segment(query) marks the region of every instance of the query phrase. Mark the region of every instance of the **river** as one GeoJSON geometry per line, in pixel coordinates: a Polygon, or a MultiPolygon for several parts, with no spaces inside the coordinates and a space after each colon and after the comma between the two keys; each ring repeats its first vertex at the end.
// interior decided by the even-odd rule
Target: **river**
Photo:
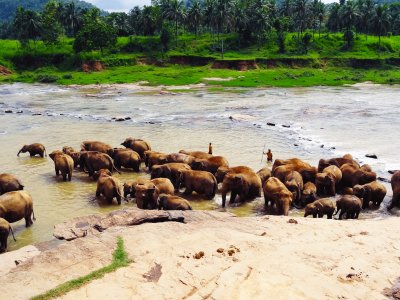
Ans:
{"type": "MultiPolygon", "coordinates": [[[[387,170],[400,169],[399,149],[400,145],[400,123],[399,86],[361,85],[342,87],[320,87],[306,88],[232,89],[227,92],[215,92],[202,88],[186,93],[162,93],[129,85],[98,87],[65,87],[49,85],[0,84],[0,173],[12,173],[22,180],[27,191],[32,195],[37,220],[31,228],[25,230],[24,221],[13,224],[18,241],[9,243],[9,251],[23,246],[52,239],[53,225],[77,216],[106,212],[121,208],[117,205],[106,205],[98,202],[95,196],[96,184],[84,174],[75,171],[72,182],[63,182],[55,177],[54,166],[50,158],[30,158],[28,154],[16,155],[22,145],[37,142],[43,143],[49,153],[66,145],[79,149],[82,140],[100,140],[117,147],[127,137],[141,138],[149,141],[153,149],[164,152],[176,152],[182,149],[207,151],[209,142],[213,142],[214,154],[226,156],[231,166],[246,165],[258,170],[266,164],[261,158],[262,149],[271,149],[275,158],[299,157],[316,166],[320,158],[328,158],[350,153],[361,162],[370,164],[380,177],[390,178],[387,170]],[[375,153],[379,159],[365,158],[366,153],[375,153]],[[128,117],[131,119],[121,122],[115,121],[115,117],[128,117]]],[[[263,200],[261,198],[250,203],[232,206],[227,209],[241,216],[262,213],[263,200]]],[[[214,201],[192,200],[195,209],[219,209],[221,198],[219,193],[214,201]]],[[[388,194],[380,209],[362,213],[363,217],[380,217],[388,215],[384,207],[391,197],[392,192],[388,185],[388,194]]],[[[139,176],[149,176],[143,172],[139,174],[124,172],[120,177],[122,181],[139,176]]],[[[133,206],[132,202],[124,203],[123,207],[133,206]]],[[[300,215],[295,209],[291,214],[300,215]]]]}

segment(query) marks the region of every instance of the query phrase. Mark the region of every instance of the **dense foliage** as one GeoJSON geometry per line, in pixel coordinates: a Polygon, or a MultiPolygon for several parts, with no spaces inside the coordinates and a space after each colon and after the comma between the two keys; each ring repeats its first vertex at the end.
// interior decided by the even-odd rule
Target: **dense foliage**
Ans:
{"type": "Polygon", "coordinates": [[[260,47],[268,43],[276,43],[280,53],[285,53],[287,46],[286,36],[288,32],[295,32],[294,40],[299,53],[307,53],[312,40],[316,33],[319,37],[322,32],[341,32],[345,43],[344,50],[349,49],[353,46],[355,38],[360,34],[378,36],[377,50],[381,50],[381,36],[399,35],[400,31],[400,3],[384,4],[376,4],[371,0],[342,0],[338,3],[325,4],[320,0],[284,0],[278,3],[273,0],[195,0],[188,2],[181,0],[154,0],[151,6],[135,7],[128,13],[111,13],[103,17],[97,9],[83,9],[75,5],[75,2],[61,3],[52,0],[45,5],[41,14],[29,9],[18,8],[13,22],[0,25],[0,38],[17,38],[25,48],[30,46],[30,41],[43,40],[46,44],[53,45],[57,43],[61,35],[75,38],[74,50],[78,52],[111,48],[115,46],[117,36],[162,36],[155,48],[165,50],[173,46],[178,47],[179,37],[182,33],[200,34],[209,33],[216,51],[223,53],[234,44],[238,48],[254,45],[260,47]],[[226,39],[227,34],[234,37],[234,41],[226,39]]]}

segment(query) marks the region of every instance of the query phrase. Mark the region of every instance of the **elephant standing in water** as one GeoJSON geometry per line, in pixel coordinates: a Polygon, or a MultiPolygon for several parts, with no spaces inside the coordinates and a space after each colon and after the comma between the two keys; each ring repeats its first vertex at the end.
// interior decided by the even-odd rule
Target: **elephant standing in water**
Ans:
{"type": "Polygon", "coordinates": [[[1,195],[8,192],[20,190],[23,190],[24,186],[18,178],[11,174],[3,173],[4,174],[0,174],[0,195],[1,195]]]}
{"type": "Polygon", "coordinates": [[[391,184],[393,192],[393,195],[391,203],[389,207],[388,206],[388,210],[390,210],[395,206],[399,207],[400,209],[400,171],[398,171],[394,173],[391,179],[391,184]]]}
{"type": "Polygon", "coordinates": [[[114,197],[116,198],[119,205],[121,204],[122,195],[120,187],[120,183],[118,179],[116,177],[110,176],[109,170],[103,169],[99,171],[98,183],[97,181],[96,197],[103,195],[107,201],[111,204],[114,197]]]}
{"type": "Polygon", "coordinates": [[[150,144],[147,142],[143,140],[130,137],[131,138],[128,138],[123,142],[120,144],[122,145],[133,150],[139,154],[143,162],[145,159],[145,151],[152,150],[150,144]]]}
{"type": "Polygon", "coordinates": [[[271,203],[271,207],[276,204],[277,212],[279,215],[283,215],[288,216],[289,210],[293,200],[293,195],[287,188],[278,178],[274,177],[270,177],[263,185],[263,190],[265,202],[265,207],[268,207],[269,203],[271,203]]]}
{"type": "Polygon", "coordinates": [[[66,181],[68,176],[68,181],[71,181],[72,177],[73,167],[74,169],[74,163],[73,159],[69,155],[65,154],[62,152],[57,150],[49,154],[49,157],[54,161],[55,167],[55,172],[57,177],[61,171],[62,176],[64,181],[66,181]]]}
{"type": "Polygon", "coordinates": [[[9,222],[12,223],[16,222],[22,219],[25,219],[26,227],[30,227],[33,223],[32,216],[34,221],[35,219],[33,208],[33,201],[31,196],[25,191],[12,191],[4,194],[0,196],[0,218],[3,218],[9,222]]]}
{"type": "Polygon", "coordinates": [[[8,221],[3,218],[0,218],[0,253],[2,253],[6,251],[7,250],[8,238],[10,232],[11,230],[11,232],[15,242],[16,241],[13,230],[11,226],[8,221]]]}
{"type": "Polygon", "coordinates": [[[33,143],[35,144],[25,145],[19,150],[19,151],[17,155],[18,157],[20,153],[24,153],[29,152],[30,156],[32,157],[36,155],[38,155],[43,158],[43,157],[48,155],[46,155],[46,151],[45,146],[39,143],[33,143]]]}
{"type": "Polygon", "coordinates": [[[309,215],[313,215],[313,218],[322,218],[326,214],[328,219],[332,219],[336,206],[335,202],[332,199],[328,198],[323,198],[318,200],[317,200],[312,203],[306,205],[305,210],[304,217],[306,217],[309,215]]]}
{"type": "Polygon", "coordinates": [[[386,187],[382,184],[377,182],[378,181],[373,181],[373,182],[363,185],[355,185],[353,188],[353,194],[358,197],[363,199],[363,209],[369,208],[369,203],[372,202],[374,206],[379,207],[387,193],[386,187]]]}
{"type": "Polygon", "coordinates": [[[158,209],[161,210],[161,209],[166,210],[192,210],[192,208],[189,202],[185,199],[178,196],[173,195],[161,194],[158,199],[158,209]]]}
{"type": "Polygon", "coordinates": [[[349,219],[357,219],[362,208],[363,203],[361,199],[356,196],[352,195],[343,195],[338,201],[337,199],[336,205],[337,209],[335,215],[340,211],[339,217],[340,221],[345,213],[346,214],[346,218],[349,219]]]}

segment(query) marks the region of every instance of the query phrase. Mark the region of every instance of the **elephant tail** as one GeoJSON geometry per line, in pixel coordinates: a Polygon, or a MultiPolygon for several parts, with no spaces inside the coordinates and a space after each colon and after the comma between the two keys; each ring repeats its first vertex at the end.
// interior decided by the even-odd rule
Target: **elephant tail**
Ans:
{"type": "Polygon", "coordinates": [[[121,198],[125,198],[124,197],[121,193],[120,187],[116,181],[115,182],[114,178],[112,178],[113,183],[116,194],[118,194],[121,198]]]}
{"type": "Polygon", "coordinates": [[[16,243],[16,239],[12,228],[10,224],[9,227],[9,228],[12,234],[14,240],[16,243]]]}
{"type": "Polygon", "coordinates": [[[121,174],[120,170],[117,169],[114,163],[112,158],[108,155],[107,155],[109,160],[111,164],[111,170],[109,171],[113,172],[114,170],[119,174],[121,174]]]}
{"type": "Polygon", "coordinates": [[[36,219],[33,208],[32,206],[32,212],[33,220],[36,221],[36,219]]]}
{"type": "Polygon", "coordinates": [[[214,184],[212,194],[212,198],[214,198],[216,194],[218,187],[218,183],[215,177],[216,176],[213,176],[214,184]]]}
{"type": "Polygon", "coordinates": [[[45,157],[47,157],[47,151],[45,147],[43,145],[45,157]]]}

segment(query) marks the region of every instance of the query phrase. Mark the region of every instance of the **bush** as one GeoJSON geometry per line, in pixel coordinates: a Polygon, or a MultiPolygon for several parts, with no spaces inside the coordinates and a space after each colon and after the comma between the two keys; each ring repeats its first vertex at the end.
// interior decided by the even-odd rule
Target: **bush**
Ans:
{"type": "Polygon", "coordinates": [[[52,83],[56,82],[59,78],[58,76],[47,74],[41,74],[36,77],[36,81],[37,81],[41,83],[52,83]]]}
{"type": "Polygon", "coordinates": [[[65,79],[72,79],[73,78],[72,74],[65,74],[65,76],[64,74],[62,78],[65,79]]]}

